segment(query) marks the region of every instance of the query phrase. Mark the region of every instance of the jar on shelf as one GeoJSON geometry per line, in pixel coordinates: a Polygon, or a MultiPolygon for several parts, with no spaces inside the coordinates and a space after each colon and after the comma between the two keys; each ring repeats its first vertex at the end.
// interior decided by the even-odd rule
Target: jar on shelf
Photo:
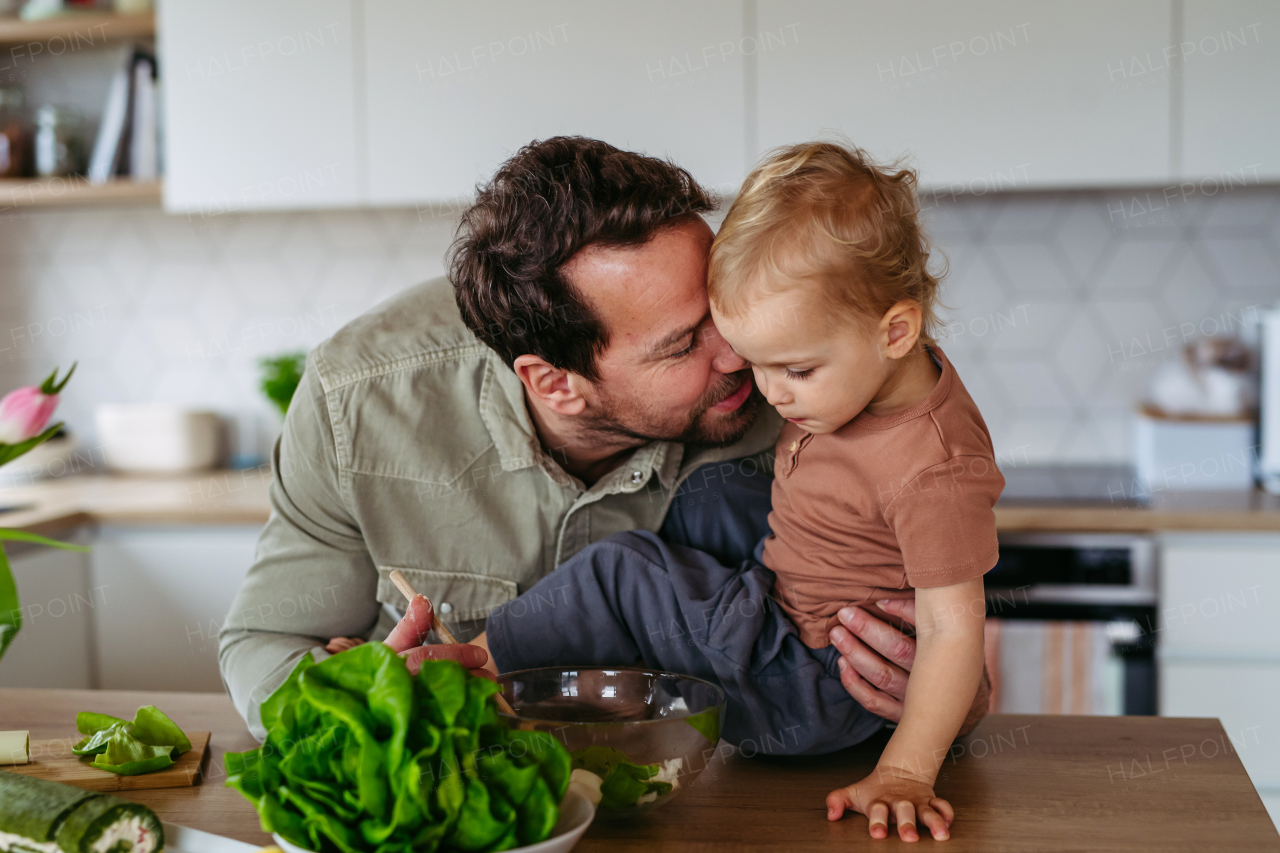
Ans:
{"type": "Polygon", "coordinates": [[[15,88],[0,87],[0,177],[13,178],[31,176],[32,170],[33,128],[25,116],[23,91],[15,88]]]}
{"type": "Polygon", "coordinates": [[[36,111],[35,154],[35,171],[41,178],[81,173],[85,170],[87,149],[83,120],[78,112],[69,108],[50,105],[43,105],[36,111]]]}

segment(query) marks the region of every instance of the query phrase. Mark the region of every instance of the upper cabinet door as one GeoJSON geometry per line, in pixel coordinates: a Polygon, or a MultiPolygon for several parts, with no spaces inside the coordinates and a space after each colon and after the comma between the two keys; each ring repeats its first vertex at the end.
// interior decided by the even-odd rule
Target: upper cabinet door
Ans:
{"type": "Polygon", "coordinates": [[[759,0],[759,30],[766,34],[784,29],[795,34],[795,42],[759,52],[759,149],[804,141],[835,130],[881,159],[913,155],[925,186],[981,193],[995,188],[1096,186],[1168,180],[1169,176],[1171,0],[1079,0],[1051,3],[998,0],[972,4],[950,0],[759,0]]]}
{"type": "Polygon", "coordinates": [[[166,121],[165,207],[171,211],[216,212],[231,210],[355,206],[359,198],[354,72],[352,57],[352,10],[350,0],[220,0],[216,2],[161,2],[159,32],[166,121]]]}
{"type": "Polygon", "coordinates": [[[366,0],[365,11],[369,196],[374,205],[426,203],[468,196],[512,153],[533,140],[559,135],[582,135],[601,139],[619,147],[672,158],[709,188],[732,194],[745,173],[743,53],[754,48],[744,37],[742,0],[701,0],[695,3],[661,0],[633,6],[575,0],[531,3],[508,0],[493,3],[427,2],[420,0],[366,0]]]}
{"type": "Polygon", "coordinates": [[[1214,178],[1227,185],[1280,179],[1280,52],[1275,44],[1280,35],[1280,4],[1272,0],[1186,0],[1179,51],[1183,64],[1182,175],[1195,178],[1214,178]]]}

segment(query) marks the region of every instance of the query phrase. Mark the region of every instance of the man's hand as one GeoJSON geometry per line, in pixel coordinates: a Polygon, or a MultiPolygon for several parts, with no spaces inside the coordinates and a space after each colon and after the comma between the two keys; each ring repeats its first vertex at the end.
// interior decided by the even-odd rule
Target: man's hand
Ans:
{"type": "Polygon", "coordinates": [[[908,842],[919,841],[918,822],[925,824],[934,840],[948,840],[949,827],[954,819],[954,811],[947,801],[936,797],[930,781],[900,768],[879,764],[872,774],[856,784],[830,792],[826,800],[829,821],[838,820],[847,808],[868,815],[870,837],[881,839],[888,838],[890,822],[897,823],[900,840],[908,842]]]}
{"type": "MultiPolygon", "coordinates": [[[[908,677],[914,661],[916,648],[915,639],[858,607],[845,607],[838,614],[842,626],[832,627],[829,637],[842,655],[838,664],[843,684],[852,697],[868,710],[892,722],[901,721],[908,677]]],[[[990,695],[990,683],[985,669],[973,704],[960,730],[960,736],[969,733],[987,712],[990,695]]],[[[912,625],[916,624],[914,599],[892,599],[876,603],[882,611],[912,625]]]]}
{"type": "Polygon", "coordinates": [[[405,659],[410,673],[416,676],[424,660],[453,660],[468,668],[475,675],[492,678],[491,674],[481,668],[488,662],[488,655],[483,648],[468,644],[443,644],[424,646],[423,642],[431,630],[433,615],[430,603],[425,596],[417,595],[410,601],[403,618],[390,633],[384,642],[405,659]]]}

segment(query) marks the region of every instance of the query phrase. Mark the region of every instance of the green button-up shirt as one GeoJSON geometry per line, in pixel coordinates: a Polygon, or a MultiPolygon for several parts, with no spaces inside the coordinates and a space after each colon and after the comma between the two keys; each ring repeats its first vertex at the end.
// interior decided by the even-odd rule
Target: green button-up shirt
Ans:
{"type": "Polygon", "coordinates": [[[565,471],[540,444],[525,405],[523,387],[516,375],[461,322],[448,281],[440,278],[412,288],[346,326],[312,352],[273,453],[272,513],[259,541],[256,558],[220,633],[220,668],[229,694],[257,738],[266,737],[257,709],[305,654],[326,655],[320,647],[332,636],[384,638],[404,600],[387,576],[396,568],[436,604],[440,617],[464,639],[478,633],[488,612],[524,591],[588,544],[627,529],[658,530],[678,486],[700,465],[771,452],[781,421],[767,408],[740,443],[720,449],[655,441],[637,448],[628,461],[589,487],[565,471]]]}

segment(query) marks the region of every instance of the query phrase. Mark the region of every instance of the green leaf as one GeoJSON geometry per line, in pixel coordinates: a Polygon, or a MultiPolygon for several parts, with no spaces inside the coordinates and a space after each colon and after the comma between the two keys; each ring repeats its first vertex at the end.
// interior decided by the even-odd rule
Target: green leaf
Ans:
{"type": "Polygon", "coordinates": [[[56,367],[47,379],[40,386],[41,393],[47,395],[56,395],[60,393],[75,372],[78,362],[73,362],[72,366],[64,378],[59,383],[56,378],[58,371],[56,367]]]}
{"type": "Polygon", "coordinates": [[[605,779],[616,765],[628,763],[628,758],[624,753],[617,749],[600,745],[594,745],[572,752],[572,769],[585,769],[605,779]]]}
{"type": "Polygon", "coordinates": [[[0,547],[0,660],[22,626],[22,616],[20,603],[9,563],[2,547],[0,547]]]}
{"type": "Polygon", "coordinates": [[[517,807],[518,817],[518,839],[522,845],[533,844],[549,837],[558,819],[558,799],[554,798],[542,778],[535,781],[528,797],[517,807]]]}
{"type": "Polygon", "coordinates": [[[467,696],[466,687],[467,672],[459,664],[449,661],[429,661],[422,664],[417,680],[417,696],[422,710],[434,725],[441,727],[452,726],[458,714],[465,705],[467,696]]]}
{"type": "Polygon", "coordinates": [[[490,796],[488,790],[483,783],[475,779],[466,779],[465,796],[454,831],[448,838],[448,843],[465,851],[477,851],[485,849],[505,834],[514,820],[504,823],[496,819],[490,806],[490,796]]]}
{"type": "Polygon", "coordinates": [[[284,416],[302,378],[305,367],[307,353],[302,351],[269,358],[262,358],[257,362],[261,372],[260,389],[284,416]]]}
{"type": "Polygon", "coordinates": [[[76,718],[77,730],[87,736],[73,747],[73,755],[96,755],[92,765],[122,775],[135,775],[168,767],[180,755],[191,749],[190,742],[180,728],[154,706],[145,706],[138,709],[132,723],[109,715],[90,712],[79,712],[76,718]],[[157,760],[162,754],[168,760],[164,761],[157,760]]]}
{"type": "Polygon", "coordinates": [[[482,778],[493,788],[500,790],[508,801],[517,804],[522,803],[527,798],[535,780],[539,778],[540,768],[538,764],[531,764],[527,766],[517,766],[505,752],[482,755],[479,762],[482,778]]]}
{"type": "Polygon", "coordinates": [[[113,716],[91,712],[79,712],[76,717],[76,723],[77,731],[85,735],[91,735],[117,725],[125,725],[127,721],[113,716]]]}
{"type": "Polygon", "coordinates": [[[567,790],[573,765],[571,756],[559,741],[547,732],[541,731],[511,730],[508,734],[508,741],[513,752],[522,751],[533,758],[538,763],[541,775],[546,782],[557,803],[563,798],[567,790]]]}
{"type": "Polygon", "coordinates": [[[128,733],[125,726],[110,728],[105,750],[95,757],[92,766],[120,775],[137,775],[162,769],[173,764],[172,747],[166,746],[154,746],[143,743],[128,733]]]}
{"type": "Polygon", "coordinates": [[[40,434],[17,444],[9,445],[0,443],[0,466],[23,455],[35,447],[51,439],[64,426],[64,422],[58,422],[40,434]]]}
{"type": "Polygon", "coordinates": [[[122,730],[127,725],[126,721],[121,720],[116,723],[95,730],[76,744],[72,749],[74,755],[99,754],[105,751],[110,737],[118,730],[122,730]]]}
{"type": "Polygon", "coordinates": [[[620,767],[616,767],[608,773],[601,786],[601,806],[608,808],[621,808],[635,805],[637,800],[649,792],[649,786],[620,767]]]}
{"type": "Polygon", "coordinates": [[[269,731],[279,728],[283,732],[291,732],[293,728],[294,714],[301,697],[301,691],[298,684],[302,674],[316,663],[310,654],[304,654],[299,660],[284,683],[266,700],[260,705],[260,714],[263,726],[269,731]]]}
{"type": "Polygon", "coordinates": [[[696,730],[712,744],[718,743],[720,734],[720,707],[716,706],[686,717],[686,722],[696,730]]]}
{"type": "Polygon", "coordinates": [[[86,552],[91,551],[89,547],[75,544],[62,542],[24,531],[0,528],[0,541],[19,541],[47,546],[69,551],[86,552]]]}
{"type": "Polygon", "coordinates": [[[166,746],[171,748],[173,759],[192,749],[192,745],[182,730],[166,715],[151,705],[138,708],[133,722],[126,728],[129,734],[143,743],[152,746],[166,746]]]}
{"type": "Polygon", "coordinates": [[[572,754],[574,769],[585,769],[602,778],[600,805],[609,808],[622,808],[636,805],[639,798],[651,793],[656,793],[660,796],[670,792],[674,787],[669,783],[660,781],[649,781],[661,770],[658,764],[641,765],[630,762],[624,753],[612,748],[596,745],[576,751],[572,754]]]}

